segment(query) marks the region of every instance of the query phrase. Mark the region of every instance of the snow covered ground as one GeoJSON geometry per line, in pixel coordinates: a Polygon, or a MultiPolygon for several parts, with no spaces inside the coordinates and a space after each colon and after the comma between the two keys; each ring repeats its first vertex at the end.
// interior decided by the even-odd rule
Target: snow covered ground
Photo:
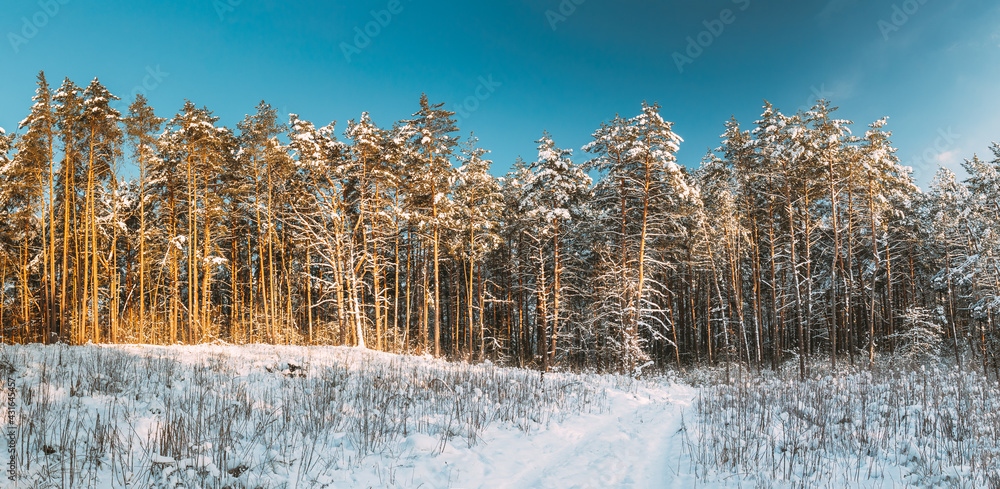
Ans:
{"type": "MultiPolygon", "coordinates": [[[[823,379],[794,384],[777,377],[719,385],[717,372],[687,374],[689,385],[660,377],[637,380],[622,376],[536,372],[481,364],[450,363],[425,357],[397,356],[352,348],[206,345],[196,346],[29,346],[5,346],[0,353],[0,370],[13,388],[13,442],[19,487],[251,488],[623,488],[754,487],[979,487],[990,484],[989,467],[996,468],[995,417],[981,410],[995,406],[996,390],[955,392],[967,397],[965,407],[949,404],[943,390],[935,395],[934,420],[943,424],[964,413],[985,417],[982,429],[961,432],[977,446],[944,440],[932,447],[919,445],[927,439],[892,428],[890,411],[913,415],[918,408],[899,409],[886,399],[875,398],[869,408],[857,396],[870,391],[861,377],[846,379],[836,396],[824,397],[833,405],[856,406],[847,422],[843,411],[824,410],[823,379]],[[943,454],[956,448],[966,451],[947,460],[943,454]],[[980,459],[958,463],[966,454],[980,459]]],[[[0,481],[7,481],[10,466],[0,456],[0,481]]],[[[974,387],[984,385],[971,377],[963,381],[974,387]]],[[[926,420],[919,429],[935,434],[926,420]]]]}
{"type": "Polygon", "coordinates": [[[730,383],[720,382],[718,372],[705,379],[685,433],[690,465],[702,480],[736,479],[751,487],[853,487],[1000,488],[1000,388],[993,374],[988,379],[969,365],[959,370],[953,363],[929,358],[921,365],[882,358],[872,366],[839,367],[833,376],[827,365],[813,365],[814,374],[800,382],[794,367],[778,372],[741,372],[732,376],[730,383]]]}
{"type": "MultiPolygon", "coordinates": [[[[205,345],[185,347],[125,346],[32,346],[6,346],[0,361],[15,386],[16,463],[20,487],[402,487],[449,488],[606,487],[672,487],[674,479],[666,462],[674,456],[682,412],[692,404],[694,389],[615,376],[559,374],[496,367],[491,364],[469,365],[420,357],[388,355],[359,349],[205,345]]],[[[0,474],[5,480],[9,474],[6,464],[0,474]]]]}

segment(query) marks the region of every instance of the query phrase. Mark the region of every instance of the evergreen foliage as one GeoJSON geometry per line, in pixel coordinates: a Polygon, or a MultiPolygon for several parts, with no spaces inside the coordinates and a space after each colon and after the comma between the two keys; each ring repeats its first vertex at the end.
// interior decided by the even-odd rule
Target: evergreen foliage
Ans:
{"type": "Polygon", "coordinates": [[[423,352],[465,358],[490,358],[546,369],[576,367],[637,371],[646,365],[733,362],[764,368],[797,357],[803,377],[809,356],[828,356],[832,361],[871,362],[879,351],[921,355],[937,351],[976,360],[986,372],[998,372],[997,318],[1000,303],[1000,144],[965,161],[966,180],[942,169],[924,194],[896,157],[886,119],[875,121],[859,136],[827,100],[790,116],[767,103],[748,131],[735,118],[725,122],[720,146],[691,171],[674,157],[682,141],[656,104],[643,104],[635,117],[614,117],[595,130],[582,164],[544,132],[533,162],[518,161],[508,176],[494,177],[488,155],[475,138],[459,139],[452,113],[422,96],[411,119],[380,127],[367,113],[347,123],[340,142],[333,123],[319,127],[292,114],[285,125],[264,101],[233,129],[223,127],[209,109],[188,102],[167,122],[139,95],[124,116],[111,107],[116,98],[95,79],[83,90],[68,79],[54,92],[40,73],[34,103],[15,136],[0,131],[0,315],[2,341],[194,343],[214,341],[361,345],[378,350],[423,352]],[[131,182],[118,180],[126,163],[136,167],[131,182]]]}

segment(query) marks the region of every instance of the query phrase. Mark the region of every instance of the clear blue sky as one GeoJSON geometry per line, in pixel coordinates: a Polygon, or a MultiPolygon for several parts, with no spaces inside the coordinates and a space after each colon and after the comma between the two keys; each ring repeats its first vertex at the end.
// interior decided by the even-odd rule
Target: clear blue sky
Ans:
{"type": "Polygon", "coordinates": [[[161,116],[172,117],[187,99],[210,108],[231,127],[263,99],[284,113],[295,112],[319,125],[337,120],[339,129],[366,109],[384,127],[415,112],[421,92],[467,114],[459,123],[464,135],[473,130],[496,162],[495,173],[505,173],[517,155],[535,159],[535,140],[548,129],[559,146],[573,148],[577,158],[595,127],[617,114],[635,116],[642,101],[658,101],[685,141],[678,156],[682,163],[695,167],[709,147],[717,147],[723,123],[732,114],[749,127],[766,98],[789,114],[821,95],[832,100],[862,133],[866,124],[887,114],[901,160],[914,166],[918,182],[926,185],[939,162],[953,167],[1000,137],[1000,4],[994,0],[865,0],[799,1],[727,0],[696,1],[604,0],[449,1],[399,0],[350,1],[196,0],[157,1],[27,0],[6,3],[0,26],[5,37],[0,49],[0,125],[11,132],[28,111],[37,71],[44,70],[54,86],[67,76],[82,86],[98,76],[112,92],[126,98],[145,82],[148,98],[161,116]],[[678,69],[679,54],[691,58],[678,69]],[[690,47],[688,37],[708,46],[690,47]]]}

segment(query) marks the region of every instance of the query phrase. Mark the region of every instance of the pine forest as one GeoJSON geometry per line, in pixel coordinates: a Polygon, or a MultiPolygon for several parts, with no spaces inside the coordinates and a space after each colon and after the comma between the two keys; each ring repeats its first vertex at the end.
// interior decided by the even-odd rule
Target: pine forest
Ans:
{"type": "Polygon", "coordinates": [[[765,102],[758,121],[719,121],[720,141],[700,162],[676,161],[681,140],[658,103],[642,103],[632,115],[608,117],[577,154],[541,132],[536,157],[517,161],[506,176],[496,177],[488,153],[472,135],[462,135],[451,112],[421,96],[408,120],[376,122],[365,112],[342,124],[306,121],[261,103],[235,127],[224,127],[210,109],[188,101],[173,115],[153,109],[141,95],[125,107],[96,79],[83,88],[67,78],[56,88],[40,72],[31,110],[13,133],[0,132],[0,331],[4,343],[253,344],[344,345],[539,368],[630,372],[649,366],[731,363],[768,369],[793,360],[804,377],[811,357],[837,364],[867,364],[884,352],[911,359],[938,354],[979,365],[987,375],[999,376],[997,320],[1000,316],[1000,145],[982,145],[987,155],[967,155],[962,176],[943,168],[923,191],[895,155],[887,118],[858,127],[826,100],[790,115],[765,102]]]}

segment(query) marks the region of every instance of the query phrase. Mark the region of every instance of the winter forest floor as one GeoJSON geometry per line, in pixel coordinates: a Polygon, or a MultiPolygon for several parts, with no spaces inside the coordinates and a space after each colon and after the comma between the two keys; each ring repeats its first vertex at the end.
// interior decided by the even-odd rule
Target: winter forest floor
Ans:
{"type": "Polygon", "coordinates": [[[935,362],[904,368],[880,361],[874,368],[843,368],[834,373],[817,363],[807,381],[799,381],[794,365],[775,373],[701,368],[634,379],[628,376],[540,372],[480,364],[450,363],[432,358],[384,354],[355,348],[203,345],[199,346],[27,346],[4,346],[0,353],[0,373],[5,374],[3,429],[16,458],[0,460],[0,481],[8,482],[11,464],[17,468],[18,487],[157,488],[595,488],[1000,487],[1000,390],[994,380],[935,362]]]}

